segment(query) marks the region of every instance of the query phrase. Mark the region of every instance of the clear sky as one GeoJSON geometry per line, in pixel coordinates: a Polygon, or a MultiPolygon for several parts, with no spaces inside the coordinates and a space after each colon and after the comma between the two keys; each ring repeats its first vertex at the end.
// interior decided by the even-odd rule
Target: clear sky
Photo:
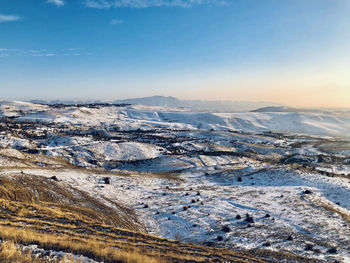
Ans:
{"type": "Polygon", "coordinates": [[[272,101],[292,106],[315,107],[350,107],[350,0],[344,0],[0,0],[0,99],[115,99],[156,95],[174,96],[187,99],[272,101]]]}

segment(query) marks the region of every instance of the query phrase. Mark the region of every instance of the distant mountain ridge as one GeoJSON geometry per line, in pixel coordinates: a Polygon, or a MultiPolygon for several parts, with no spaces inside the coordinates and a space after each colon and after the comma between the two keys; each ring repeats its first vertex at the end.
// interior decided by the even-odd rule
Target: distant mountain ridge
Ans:
{"type": "Polygon", "coordinates": [[[97,104],[101,103],[118,104],[134,104],[150,106],[154,106],[174,108],[186,108],[194,111],[215,112],[220,113],[249,112],[312,112],[335,111],[349,111],[349,108],[298,108],[288,107],[277,103],[261,101],[262,102],[244,101],[220,101],[212,100],[214,101],[204,100],[184,100],[169,96],[152,96],[148,97],[134,98],[118,100],[53,100],[49,101],[45,100],[30,100],[31,103],[48,105],[59,104],[69,105],[84,104],[97,104]]]}
{"type": "Polygon", "coordinates": [[[170,107],[177,108],[187,108],[191,110],[197,111],[216,112],[242,112],[251,111],[260,108],[271,106],[279,106],[281,105],[271,102],[261,102],[239,101],[216,101],[194,100],[183,100],[170,96],[152,96],[150,97],[134,98],[119,100],[90,100],[86,101],[76,100],[54,100],[50,101],[40,100],[31,100],[30,102],[34,103],[43,104],[65,104],[72,105],[76,104],[99,103],[127,104],[136,104],[150,106],[170,107]]]}
{"type": "Polygon", "coordinates": [[[197,111],[220,112],[234,112],[249,111],[264,107],[271,106],[281,106],[275,103],[269,102],[260,102],[238,101],[216,101],[194,100],[183,100],[170,96],[167,97],[163,96],[150,96],[152,97],[136,98],[121,100],[117,100],[113,103],[139,104],[150,106],[174,107],[187,108],[197,111]]]}

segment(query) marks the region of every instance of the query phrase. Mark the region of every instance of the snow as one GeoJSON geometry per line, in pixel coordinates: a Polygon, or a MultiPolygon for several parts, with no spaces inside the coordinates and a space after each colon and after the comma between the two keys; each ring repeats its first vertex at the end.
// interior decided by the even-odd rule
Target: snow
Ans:
{"type": "Polygon", "coordinates": [[[8,117],[14,116],[21,120],[41,121],[75,125],[79,124],[89,127],[107,126],[113,124],[117,125],[119,129],[126,130],[141,128],[142,129],[166,128],[181,129],[204,129],[227,130],[250,132],[258,132],[269,131],[295,133],[312,135],[333,136],[344,136],[349,137],[350,123],[350,113],[345,111],[311,112],[254,112],[232,113],[217,113],[195,112],[182,109],[156,107],[152,106],[136,105],[121,107],[83,108],[72,107],[52,109],[47,106],[25,103],[1,103],[1,116],[8,117]]]}
{"type": "Polygon", "coordinates": [[[349,140],[350,112],[331,111],[325,112],[265,112],[217,113],[195,112],[183,109],[136,105],[117,107],[73,107],[56,108],[28,103],[12,102],[1,102],[0,107],[2,117],[14,117],[16,122],[35,121],[35,133],[46,132],[45,136],[29,138],[18,130],[5,130],[0,136],[0,163],[3,167],[0,173],[11,176],[18,172],[18,166],[24,173],[48,177],[55,176],[64,183],[86,192],[111,206],[116,201],[134,209],[149,233],[172,239],[203,244],[210,242],[219,246],[269,249],[277,251],[288,251],[305,256],[328,260],[341,260],[346,263],[350,256],[350,225],[346,217],[350,218],[350,144],[349,140]],[[41,160],[42,155],[60,157],[81,169],[62,168],[46,170],[35,163],[50,165],[48,161],[41,160]],[[21,160],[26,157],[22,149],[28,149],[40,151],[29,170],[21,160]],[[313,244],[321,252],[305,251],[305,244],[313,244]],[[254,218],[254,224],[244,221],[247,213],[254,218]],[[338,251],[334,256],[326,251],[331,247],[336,247],[338,251]],[[110,177],[110,184],[103,184],[105,176],[110,177]],[[223,226],[228,226],[232,232],[222,232],[223,226]],[[224,237],[222,242],[217,240],[218,235],[224,237]],[[97,173],[95,169],[104,170],[103,174],[97,173]],[[270,247],[263,246],[267,241],[271,243],[270,247]],[[286,239],[290,234],[294,240],[286,239]],[[305,190],[309,190],[312,194],[306,194],[305,190]],[[243,219],[235,219],[238,214],[243,219]]]}

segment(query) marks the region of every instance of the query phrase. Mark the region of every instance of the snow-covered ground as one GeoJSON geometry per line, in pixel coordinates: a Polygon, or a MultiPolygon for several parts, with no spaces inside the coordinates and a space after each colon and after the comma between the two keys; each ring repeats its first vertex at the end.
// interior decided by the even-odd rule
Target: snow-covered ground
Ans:
{"type": "Polygon", "coordinates": [[[52,122],[66,124],[82,125],[86,127],[102,127],[114,125],[122,130],[135,129],[135,128],[144,129],[164,128],[185,129],[200,129],[231,130],[249,132],[258,132],[269,131],[314,135],[333,136],[343,136],[350,137],[350,111],[304,112],[255,112],[233,113],[218,113],[192,112],[184,109],[156,107],[154,106],[132,105],[123,107],[102,107],[98,108],[76,107],[51,108],[45,105],[41,105],[22,102],[2,102],[0,105],[0,116],[11,117],[18,117],[19,120],[28,120],[52,122]]]}
{"type": "Polygon", "coordinates": [[[0,155],[1,173],[11,176],[20,169],[23,173],[50,177],[54,175],[63,182],[87,192],[112,206],[108,200],[117,201],[134,209],[150,233],[172,239],[203,244],[241,248],[257,248],[291,252],[320,259],[350,262],[350,130],[350,112],[279,112],[217,113],[193,112],[185,110],[135,105],[120,107],[54,107],[16,102],[2,102],[0,106],[1,115],[3,119],[0,137],[0,155]],[[82,169],[72,169],[58,160],[63,160],[82,169]],[[104,177],[109,177],[110,184],[105,183],[104,177]],[[44,169],[58,166],[60,169],[44,169]]]}

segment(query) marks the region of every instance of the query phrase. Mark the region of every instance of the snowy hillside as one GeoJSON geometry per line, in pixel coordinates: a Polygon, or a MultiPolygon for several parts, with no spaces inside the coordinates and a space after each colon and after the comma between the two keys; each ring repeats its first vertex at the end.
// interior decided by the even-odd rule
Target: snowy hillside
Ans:
{"type": "Polygon", "coordinates": [[[183,109],[136,105],[121,107],[114,106],[97,108],[83,107],[72,107],[52,108],[42,105],[18,102],[6,103],[3,102],[0,106],[0,116],[7,117],[15,117],[21,120],[29,120],[51,122],[66,124],[80,124],[91,127],[94,126],[107,126],[114,125],[123,130],[138,129],[170,128],[175,129],[201,129],[228,130],[258,133],[271,131],[274,132],[329,136],[339,136],[350,137],[350,111],[306,112],[255,112],[233,113],[217,113],[195,112],[183,109]]]}
{"type": "MultiPolygon", "coordinates": [[[[343,111],[307,112],[276,112],[208,113],[179,108],[137,105],[82,105],[78,106],[58,105],[51,106],[18,102],[1,102],[0,107],[1,120],[0,143],[0,155],[1,175],[12,179],[19,175],[38,176],[47,180],[53,178],[70,189],[76,189],[112,208],[119,210],[124,207],[133,211],[148,233],[170,239],[213,247],[222,247],[267,253],[289,253],[320,262],[350,261],[350,164],[350,112],[343,111]]],[[[302,260],[291,259],[277,262],[309,262],[302,260]]]]}

